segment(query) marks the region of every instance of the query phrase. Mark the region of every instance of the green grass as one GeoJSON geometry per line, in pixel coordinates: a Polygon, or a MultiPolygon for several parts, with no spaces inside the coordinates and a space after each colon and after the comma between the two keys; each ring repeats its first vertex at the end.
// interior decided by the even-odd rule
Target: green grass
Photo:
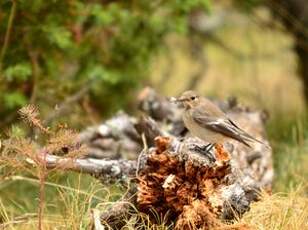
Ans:
{"type": "MultiPolygon", "coordinates": [[[[286,192],[295,189],[298,185],[307,186],[308,170],[307,166],[308,158],[308,127],[307,116],[303,115],[302,117],[297,118],[292,121],[287,121],[278,117],[269,123],[267,128],[269,137],[273,147],[273,154],[275,174],[274,187],[274,192],[286,192]]],[[[308,190],[306,192],[308,195],[308,190]]]]}
{"type": "MultiPolygon", "coordinates": [[[[71,226],[70,229],[88,229],[91,222],[90,214],[90,210],[105,203],[116,201],[122,196],[122,189],[116,185],[114,186],[104,186],[98,181],[92,177],[83,174],[75,173],[67,173],[60,175],[57,173],[53,173],[46,184],[46,201],[44,217],[44,229],[53,229],[57,227],[65,230],[67,226],[71,226]]],[[[38,192],[39,180],[25,176],[13,176],[0,184],[0,216],[3,223],[6,223],[8,228],[15,229],[35,229],[37,226],[37,218],[38,192]]]]}

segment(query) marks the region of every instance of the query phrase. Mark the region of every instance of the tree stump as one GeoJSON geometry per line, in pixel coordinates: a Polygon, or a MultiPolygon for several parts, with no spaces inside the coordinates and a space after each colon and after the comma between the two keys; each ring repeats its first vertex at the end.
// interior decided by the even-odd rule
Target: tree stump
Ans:
{"type": "MultiPolygon", "coordinates": [[[[102,183],[120,178],[124,181],[130,178],[131,184],[129,194],[116,204],[101,215],[101,221],[115,229],[123,226],[123,216],[128,218],[132,215],[132,205],[136,207],[138,211],[145,213],[155,222],[154,213],[165,216],[167,220],[173,223],[176,229],[211,229],[215,228],[248,229],[248,226],[241,226],[227,225],[230,220],[241,217],[243,213],[249,210],[250,203],[258,199],[258,194],[261,189],[270,190],[273,178],[272,157],[271,150],[262,145],[256,143],[250,148],[235,141],[231,141],[218,145],[208,153],[201,151],[208,143],[190,135],[184,125],[181,117],[182,109],[177,105],[172,103],[166,98],[159,95],[151,88],[145,88],[139,95],[139,108],[145,115],[138,119],[122,112],[96,127],[92,127],[81,133],[79,139],[90,147],[90,151],[86,159],[80,159],[74,162],[68,169],[92,174],[101,179],[102,183]],[[136,191],[136,196],[130,195],[136,191]]],[[[263,142],[267,142],[264,127],[264,123],[266,119],[265,113],[257,111],[238,105],[234,99],[227,102],[216,102],[241,128],[263,142]]],[[[54,163],[59,161],[49,163],[49,167],[56,167],[54,163]]]]}

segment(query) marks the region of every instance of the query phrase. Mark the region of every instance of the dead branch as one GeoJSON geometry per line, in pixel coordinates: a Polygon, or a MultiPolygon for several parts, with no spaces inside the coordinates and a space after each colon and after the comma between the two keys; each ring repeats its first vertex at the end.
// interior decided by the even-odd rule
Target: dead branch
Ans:
{"type": "Polygon", "coordinates": [[[97,159],[93,159],[89,158],[85,159],[76,159],[61,157],[56,156],[47,154],[45,157],[46,161],[46,165],[48,169],[53,169],[70,170],[90,174],[101,180],[104,183],[117,180],[125,180],[129,177],[135,176],[136,168],[136,161],[125,160],[121,159],[117,160],[97,159]]]}
{"type": "MultiPolygon", "coordinates": [[[[188,229],[193,226],[198,226],[198,229],[223,228],[227,226],[225,221],[240,216],[249,209],[250,203],[256,200],[261,189],[270,189],[273,177],[271,151],[262,145],[256,144],[249,148],[235,141],[229,141],[222,146],[217,145],[211,152],[204,152],[207,143],[197,138],[191,137],[184,126],[181,117],[181,109],[178,105],[170,103],[168,99],[159,95],[153,89],[145,88],[139,96],[140,109],[147,115],[137,119],[122,112],[118,114],[99,126],[90,128],[79,135],[79,140],[89,146],[90,151],[96,149],[101,152],[100,159],[93,159],[94,153],[89,152],[87,158],[81,159],[70,159],[47,155],[47,167],[88,173],[98,178],[103,182],[136,178],[132,181],[131,188],[133,192],[111,206],[104,212],[100,214],[101,223],[114,229],[119,229],[132,214],[132,207],[150,216],[155,223],[153,213],[157,213],[161,216],[168,216],[170,221],[174,220],[176,229],[188,229]],[[128,151],[134,155],[133,160],[115,159],[121,157],[127,157],[128,151]],[[106,153],[110,153],[112,159],[106,159],[106,153]],[[144,141],[140,138],[144,135],[144,141]]],[[[245,130],[261,141],[266,142],[264,127],[265,116],[263,112],[255,111],[239,105],[234,99],[227,102],[216,102],[225,112],[245,130]]]]}
{"type": "Polygon", "coordinates": [[[140,135],[135,128],[137,122],[136,118],[130,116],[123,112],[118,112],[117,114],[100,125],[88,128],[84,131],[79,134],[79,142],[87,144],[90,150],[87,157],[102,159],[100,158],[117,159],[121,158],[132,159],[136,159],[138,154],[142,149],[142,141],[140,135]]]}

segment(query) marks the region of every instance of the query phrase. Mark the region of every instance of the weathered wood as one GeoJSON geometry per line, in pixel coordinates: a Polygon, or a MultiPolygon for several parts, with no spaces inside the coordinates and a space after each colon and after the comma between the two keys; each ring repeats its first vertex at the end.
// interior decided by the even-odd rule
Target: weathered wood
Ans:
{"type": "MultiPolygon", "coordinates": [[[[208,143],[189,135],[181,119],[182,109],[176,104],[170,102],[168,98],[162,97],[150,88],[145,88],[139,96],[140,109],[146,114],[138,120],[122,112],[118,114],[99,126],[90,128],[80,134],[79,139],[91,148],[87,158],[74,160],[70,166],[65,159],[52,156],[47,157],[49,167],[58,167],[68,165],[65,169],[80,171],[94,175],[104,182],[134,178],[131,185],[132,191],[137,191],[135,196],[128,196],[108,208],[106,212],[101,213],[101,223],[107,223],[115,229],[119,228],[124,224],[123,217],[130,218],[132,205],[136,206],[138,210],[150,215],[156,213],[170,216],[169,220],[173,220],[177,229],[186,229],[194,225],[201,229],[222,227],[226,225],[225,221],[241,215],[249,209],[250,203],[256,200],[258,192],[262,189],[270,189],[273,177],[272,160],[271,150],[262,145],[256,143],[249,148],[235,141],[228,141],[222,146],[218,145],[208,153],[203,150],[208,143]],[[133,161],[125,160],[120,158],[129,158],[127,153],[131,153],[130,157],[134,159],[133,161]],[[101,159],[92,159],[92,157],[101,158],[101,159]],[[113,160],[103,159],[104,158],[112,158],[113,160]],[[99,153],[94,153],[93,149],[99,153]]],[[[235,99],[230,101],[217,103],[236,123],[246,131],[263,142],[267,142],[264,127],[266,117],[263,112],[255,111],[238,105],[235,99]]]]}
{"type": "Polygon", "coordinates": [[[195,146],[202,146],[202,143],[194,138],[190,138],[182,142],[174,138],[156,137],[157,147],[149,150],[147,163],[140,173],[138,186],[137,201],[138,209],[150,215],[154,210],[164,216],[168,214],[173,217],[176,221],[175,225],[177,229],[189,229],[191,223],[201,229],[205,229],[224,226],[226,224],[222,220],[232,219],[235,216],[240,216],[249,209],[250,203],[256,199],[258,191],[262,188],[254,183],[254,179],[244,174],[237,174],[237,168],[231,164],[231,155],[220,146],[216,146],[214,150],[210,152],[200,152],[195,146]],[[195,213],[189,220],[187,217],[188,213],[195,213]],[[207,213],[200,212],[200,208],[207,213]],[[210,219],[204,218],[205,217],[210,217],[210,219]]]}
{"type": "Polygon", "coordinates": [[[79,138],[79,142],[87,144],[90,150],[88,154],[87,154],[89,158],[93,158],[102,159],[102,158],[115,159],[123,158],[130,159],[136,159],[139,153],[142,149],[142,141],[140,136],[138,132],[136,131],[135,126],[137,122],[136,118],[130,116],[123,112],[118,112],[117,114],[100,125],[87,128],[86,130],[80,133],[79,138]]]}
{"type": "Polygon", "coordinates": [[[134,214],[136,214],[136,207],[135,209],[136,201],[136,197],[137,189],[135,181],[131,181],[125,185],[127,185],[127,190],[124,195],[120,200],[108,207],[106,211],[101,213],[100,218],[101,222],[106,226],[107,226],[112,229],[119,229],[124,225],[127,218],[134,214]]]}
{"type": "Polygon", "coordinates": [[[39,156],[46,161],[46,165],[48,169],[52,169],[69,170],[90,174],[101,180],[103,184],[104,183],[121,180],[124,181],[134,176],[136,172],[137,162],[135,161],[120,159],[116,160],[100,159],[94,159],[90,158],[82,159],[76,159],[54,156],[55,155],[46,154],[39,156]]]}

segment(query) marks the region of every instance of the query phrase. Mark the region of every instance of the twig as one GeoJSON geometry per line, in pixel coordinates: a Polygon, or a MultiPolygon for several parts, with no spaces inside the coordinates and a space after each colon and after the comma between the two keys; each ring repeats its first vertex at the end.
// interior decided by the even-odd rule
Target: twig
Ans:
{"type": "Polygon", "coordinates": [[[143,147],[143,151],[139,154],[137,161],[136,177],[137,178],[138,178],[138,174],[140,169],[141,159],[142,158],[144,153],[148,152],[148,147],[145,135],[143,132],[141,135],[144,148],[143,147]]]}
{"type": "Polygon", "coordinates": [[[39,170],[39,196],[38,215],[38,229],[41,230],[43,229],[43,225],[42,224],[44,211],[45,201],[45,185],[46,179],[48,174],[46,166],[46,154],[47,153],[43,152],[43,157],[41,160],[39,166],[38,164],[39,170]]]}
{"type": "Polygon", "coordinates": [[[17,217],[10,221],[1,223],[0,225],[0,229],[5,229],[7,227],[11,227],[9,226],[14,225],[24,223],[28,221],[32,218],[36,218],[37,216],[37,214],[35,213],[30,213],[17,217]]]}
{"type": "Polygon", "coordinates": [[[32,75],[33,79],[32,84],[32,91],[30,99],[30,104],[34,104],[35,103],[36,95],[37,97],[38,81],[39,70],[38,61],[38,57],[37,52],[33,52],[29,51],[30,61],[31,59],[32,71],[32,75]]]}
{"type": "Polygon", "coordinates": [[[7,29],[5,35],[4,42],[1,50],[0,59],[0,76],[2,75],[2,71],[4,56],[5,58],[6,51],[9,45],[10,37],[12,28],[15,15],[16,11],[16,7],[17,5],[16,0],[12,0],[12,5],[8,22],[7,29]]]}
{"type": "Polygon", "coordinates": [[[100,217],[100,213],[98,209],[92,209],[91,212],[93,224],[92,225],[92,230],[105,230],[105,228],[101,223],[100,217]]]}

